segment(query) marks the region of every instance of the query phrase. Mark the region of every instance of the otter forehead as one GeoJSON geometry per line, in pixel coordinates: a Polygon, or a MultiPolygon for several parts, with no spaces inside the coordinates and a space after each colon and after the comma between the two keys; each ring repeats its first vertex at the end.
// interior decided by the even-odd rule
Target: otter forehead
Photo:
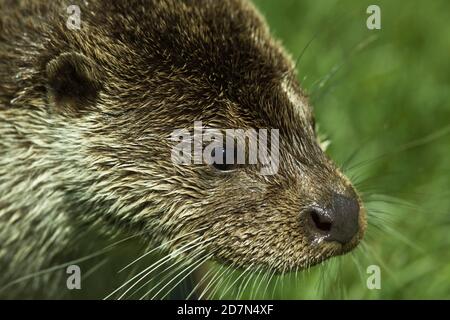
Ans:
{"type": "MultiPolygon", "coordinates": [[[[163,84],[175,80],[176,89],[184,90],[181,84],[192,83],[191,90],[205,91],[209,89],[211,94],[216,93],[217,100],[226,97],[232,101],[256,105],[262,93],[269,91],[292,89],[290,85],[280,87],[285,80],[292,77],[292,61],[275,40],[271,37],[264,21],[250,2],[238,0],[226,1],[167,1],[133,1],[125,3],[117,2],[108,5],[106,10],[101,10],[104,1],[95,2],[87,7],[88,12],[84,16],[85,27],[76,33],[77,37],[66,39],[61,45],[60,50],[68,50],[64,47],[69,42],[69,46],[79,45],[80,49],[97,60],[99,64],[115,77],[117,82],[139,90],[141,95],[145,85],[163,84]],[[89,48],[95,45],[95,50],[89,48]]],[[[69,37],[66,33],[62,37],[69,37]]],[[[272,91],[267,96],[273,95],[272,91]]]]}
{"type": "MultiPolygon", "coordinates": [[[[167,65],[176,71],[186,71],[186,76],[195,75],[212,84],[218,84],[225,87],[229,84],[237,87],[245,82],[264,77],[268,79],[275,74],[286,72],[289,67],[284,59],[280,59],[281,50],[270,37],[264,21],[256,12],[250,2],[238,0],[226,1],[213,1],[203,0],[190,2],[186,1],[173,0],[169,1],[133,1],[129,3],[116,3],[106,11],[106,15],[92,17],[94,24],[100,22],[105,35],[124,44],[131,50],[130,54],[137,53],[142,60],[136,62],[145,62],[151,66],[166,70],[167,65]],[[110,19],[110,15],[117,15],[116,19],[110,19]],[[253,73],[251,70],[266,71],[253,73]]],[[[146,63],[140,67],[145,68],[146,63]]]]}
{"type": "Polygon", "coordinates": [[[140,119],[147,119],[143,114],[158,108],[158,115],[167,112],[169,121],[166,125],[176,127],[185,126],[188,121],[202,120],[213,122],[223,127],[252,127],[279,128],[284,139],[302,141],[303,149],[309,149],[314,146],[314,133],[311,129],[311,111],[307,101],[296,81],[291,59],[271,36],[264,21],[250,2],[237,0],[224,2],[203,0],[192,2],[174,0],[168,1],[135,1],[126,4],[119,2],[107,6],[108,10],[100,10],[104,1],[94,2],[88,10],[96,14],[86,16],[86,27],[74,41],[83,41],[81,48],[86,48],[85,54],[92,56],[102,70],[108,72],[104,95],[111,101],[110,108],[141,109],[136,111],[140,119]],[[93,39],[98,39],[95,50],[88,47],[94,43],[93,39]],[[127,92],[118,95],[118,90],[127,92]],[[159,110],[162,103],[165,110],[159,110]]]}

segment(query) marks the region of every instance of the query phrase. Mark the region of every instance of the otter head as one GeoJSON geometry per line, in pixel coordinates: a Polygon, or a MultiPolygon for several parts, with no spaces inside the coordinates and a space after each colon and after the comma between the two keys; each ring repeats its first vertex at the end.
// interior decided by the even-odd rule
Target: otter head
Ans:
{"type": "Polygon", "coordinates": [[[57,53],[47,65],[48,89],[54,117],[60,119],[61,126],[77,133],[61,137],[73,141],[62,145],[77,169],[67,182],[75,210],[82,208],[90,221],[102,221],[103,228],[140,232],[153,243],[166,245],[168,249],[185,254],[195,252],[237,267],[259,267],[282,272],[303,268],[344,253],[355,247],[363,236],[366,222],[362,203],[351,183],[322,150],[315,134],[313,112],[295,78],[294,65],[278,43],[272,39],[263,20],[253,7],[245,1],[200,1],[196,3],[174,0],[109,4],[105,7],[83,8],[83,28],[78,31],[61,30],[52,47],[57,53]],[[257,164],[236,166],[174,163],[171,156],[174,146],[171,135],[177,129],[192,129],[195,121],[201,121],[205,127],[220,129],[277,129],[279,133],[279,163],[274,174],[261,174],[261,166],[257,164]]]}

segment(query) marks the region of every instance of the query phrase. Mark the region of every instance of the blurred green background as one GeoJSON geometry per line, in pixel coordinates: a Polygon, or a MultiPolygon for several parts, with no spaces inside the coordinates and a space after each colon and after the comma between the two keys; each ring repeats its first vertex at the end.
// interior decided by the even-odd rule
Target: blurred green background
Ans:
{"type": "Polygon", "coordinates": [[[369,212],[369,227],[365,241],[354,253],[334,259],[323,265],[302,273],[296,280],[292,275],[272,279],[267,287],[256,292],[251,283],[246,286],[239,281],[224,295],[217,293],[216,297],[235,297],[238,292],[241,297],[278,298],[292,299],[319,298],[337,299],[346,298],[365,299],[450,298],[450,48],[450,1],[384,1],[286,0],[280,1],[254,0],[266,18],[273,33],[296,59],[310,42],[298,64],[298,77],[303,87],[310,96],[320,128],[332,141],[328,154],[340,164],[348,164],[346,173],[353,178],[364,198],[369,212]],[[377,4],[381,10],[381,30],[369,30],[366,26],[367,6],[377,4]],[[381,290],[368,290],[366,284],[368,276],[366,270],[369,265],[378,265],[381,270],[381,290]]]}

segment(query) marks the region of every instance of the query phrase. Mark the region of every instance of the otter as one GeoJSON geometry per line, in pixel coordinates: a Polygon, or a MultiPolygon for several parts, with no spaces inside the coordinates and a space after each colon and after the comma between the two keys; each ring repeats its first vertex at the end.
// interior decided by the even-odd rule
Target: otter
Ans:
{"type": "Polygon", "coordinates": [[[315,265],[331,257],[344,254],[355,248],[362,238],[366,228],[365,210],[357,191],[323,150],[317,138],[312,108],[297,79],[294,60],[271,35],[267,23],[251,2],[243,0],[216,1],[206,0],[187,1],[177,0],[85,1],[1,0],[0,63],[0,288],[17,278],[63,263],[71,251],[82,252],[97,241],[86,233],[115,240],[119,235],[136,236],[151,248],[159,247],[170,252],[180,252],[180,259],[199,261],[204,257],[238,269],[261,269],[285,273],[315,265]],[[171,132],[178,128],[191,128],[196,120],[212,128],[263,128],[279,130],[279,167],[276,174],[263,176],[255,166],[241,165],[233,170],[223,166],[205,164],[181,165],[171,161],[171,132]],[[79,5],[81,22],[80,29],[67,28],[67,6],[79,5]]]}

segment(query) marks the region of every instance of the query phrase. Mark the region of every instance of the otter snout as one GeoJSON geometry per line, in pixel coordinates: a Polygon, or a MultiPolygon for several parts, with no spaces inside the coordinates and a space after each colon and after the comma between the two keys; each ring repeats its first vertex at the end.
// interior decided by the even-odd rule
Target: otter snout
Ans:
{"type": "Polygon", "coordinates": [[[357,199],[335,193],[332,197],[331,205],[326,207],[316,206],[311,207],[307,212],[309,222],[308,226],[311,232],[314,236],[319,237],[327,241],[335,241],[344,244],[350,243],[359,230],[359,217],[360,207],[357,199]]]}

